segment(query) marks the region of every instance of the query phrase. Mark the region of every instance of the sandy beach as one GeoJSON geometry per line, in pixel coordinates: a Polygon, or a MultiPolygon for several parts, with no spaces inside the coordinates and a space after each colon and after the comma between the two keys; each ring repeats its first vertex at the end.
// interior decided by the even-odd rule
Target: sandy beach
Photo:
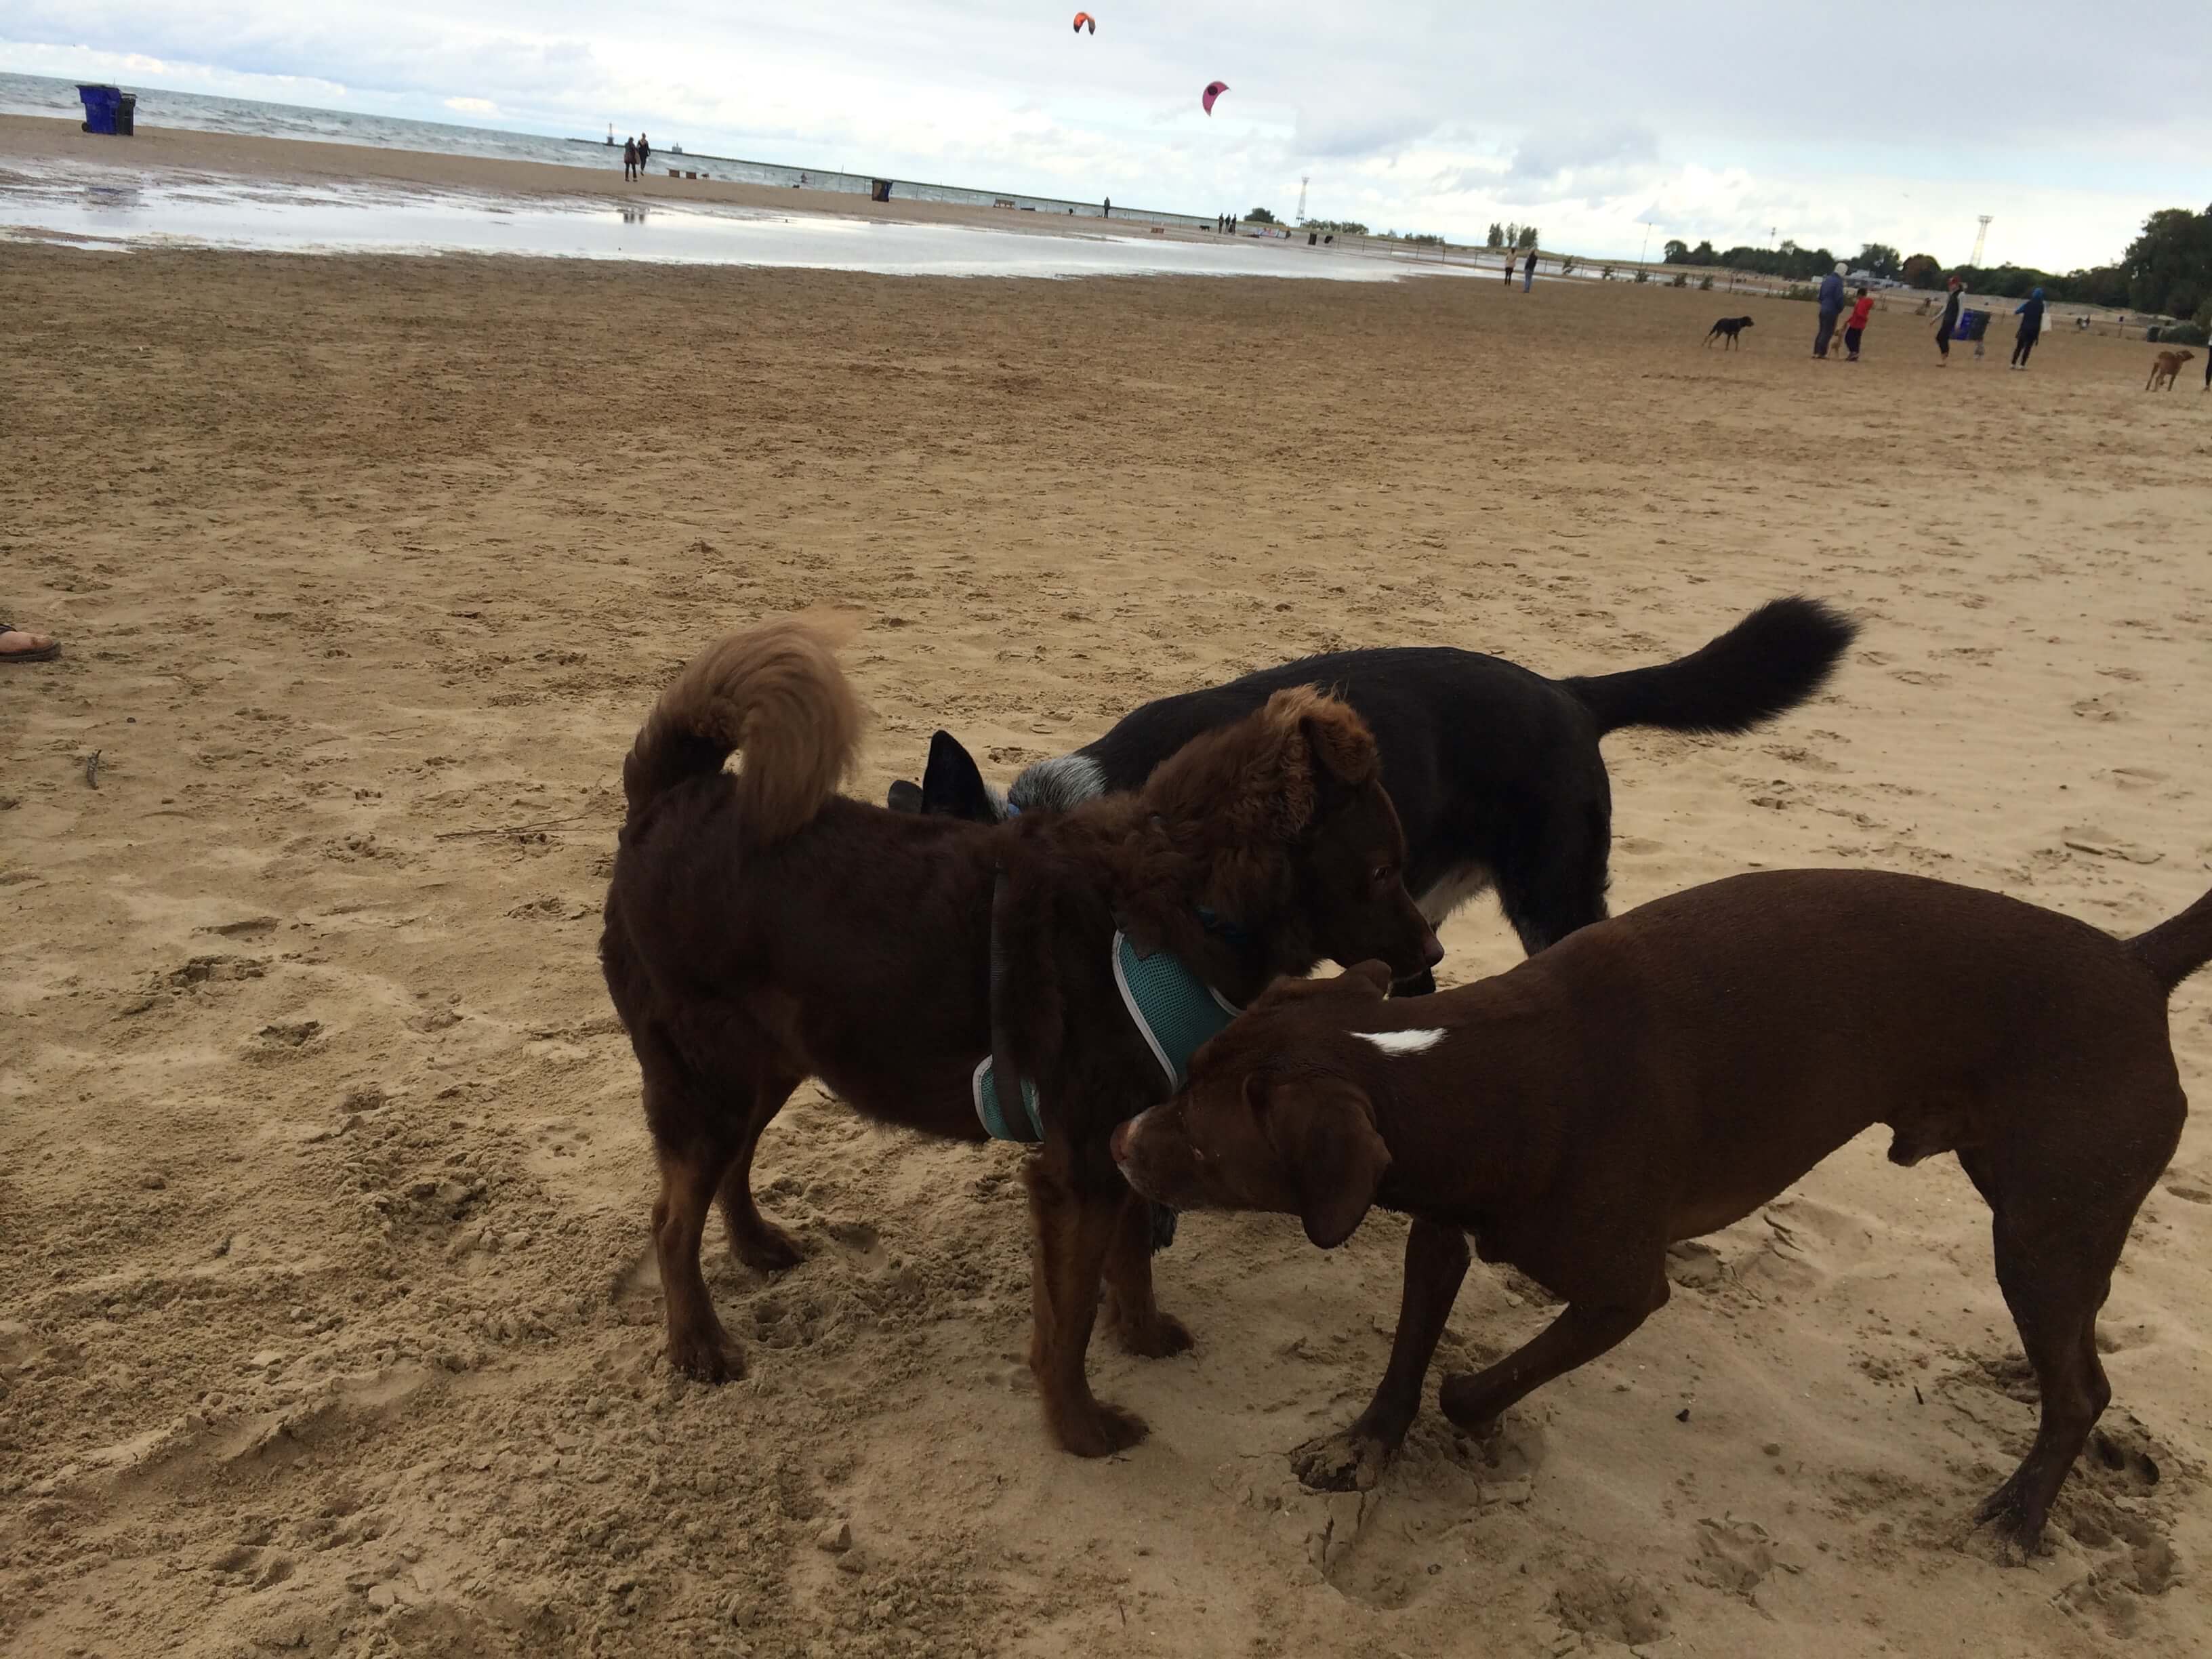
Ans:
{"type": "MultiPolygon", "coordinates": [[[[1165,1363],[1093,1352],[1097,1386],[1153,1425],[1134,1453],[1085,1464],[1048,1447],[1022,1358],[1030,1307],[1019,1156],[872,1128],[809,1085],[763,1144],[762,1202],[811,1255],[772,1282],[709,1250],[708,1284],[751,1371],[717,1390],[668,1374],[647,1228],[654,1182],[632,1060],[593,956],[626,745],[678,663],[720,631],[816,604],[866,614],[847,665],[874,717],[858,791],[876,799],[948,726],[1003,781],[1155,695],[1342,644],[1449,642],[1568,674],[1677,655],[1779,592],[1828,598],[1865,625],[1829,693],[1751,738],[1613,738],[1617,908],[1747,867],[1846,865],[1919,872],[2002,890],[2118,932],[2143,928],[2212,886],[2208,421],[2195,386],[2146,397],[2142,347],[2053,334],[2024,375],[1961,351],[1939,373],[1923,322],[1879,312],[1861,365],[1811,362],[1808,306],[1613,283],[932,280],[539,260],[284,257],[1,246],[0,617],[64,636],[64,659],[0,680],[0,1650],[45,1655],[1115,1655],[1325,1659],[1456,1654],[2185,1656],[2206,1652],[2212,1524],[2212,1146],[2196,1125],[2139,1222],[2100,1328],[2116,1398],[2033,1562],[2008,1563],[1970,1517],[2029,1438],[2033,1391],[1990,1270],[1986,1212],[1950,1158],[1899,1171],[1870,1133],[1753,1218],[1676,1256],[1674,1302],[1620,1349],[1516,1407],[1492,1455],[1425,1413],[1400,1464],[1366,1499],[1304,1494],[1285,1455],[1358,1409],[1381,1370],[1396,1307],[1402,1223],[1381,1215],[1328,1255],[1285,1219],[1189,1217],[1158,1278],[1199,1348],[1165,1363]],[[1699,347],[1723,310],[1758,319],[1741,354],[1699,347]]],[[[1540,1289],[1478,1266],[1450,1322],[1441,1364],[1499,1355],[1548,1317],[1540,1289]]],[[[300,144],[288,167],[483,183],[488,165],[300,144]]],[[[1486,900],[1446,930],[1450,980],[1506,968],[1518,948],[1486,900]]],[[[2212,1082],[2212,984],[2173,1003],[2185,1083],[2212,1082]]],[[[215,169],[241,140],[166,134],[139,147],[215,169]]]]}

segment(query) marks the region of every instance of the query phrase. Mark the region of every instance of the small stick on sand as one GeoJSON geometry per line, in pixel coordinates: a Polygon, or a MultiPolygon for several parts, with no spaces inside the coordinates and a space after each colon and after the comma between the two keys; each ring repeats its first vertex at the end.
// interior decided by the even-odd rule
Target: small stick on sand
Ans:
{"type": "Polygon", "coordinates": [[[435,839],[443,840],[490,836],[528,834],[575,825],[585,822],[590,814],[581,814],[572,817],[532,824],[483,828],[440,833],[435,839]]]}
{"type": "Polygon", "coordinates": [[[84,770],[85,779],[88,786],[96,790],[98,787],[97,774],[103,750],[96,750],[86,759],[84,770]]]}

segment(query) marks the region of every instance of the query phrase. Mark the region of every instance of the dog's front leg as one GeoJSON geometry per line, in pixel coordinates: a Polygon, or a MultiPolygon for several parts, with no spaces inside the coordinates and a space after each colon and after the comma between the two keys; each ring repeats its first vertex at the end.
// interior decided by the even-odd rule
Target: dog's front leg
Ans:
{"type": "Polygon", "coordinates": [[[1101,1456],[1134,1445],[1147,1433],[1141,1419],[1092,1396],[1085,1372],[1085,1356],[1098,1308],[1103,1266],[1130,1195],[1117,1173],[1072,1168],[1078,1159],[1066,1145],[1050,1144],[1024,1167],[1033,1224],[1033,1326],[1030,1359],[1049,1426],[1061,1447],[1080,1456],[1101,1456]]]}
{"type": "Polygon", "coordinates": [[[1668,1291],[1662,1265],[1654,1269],[1651,1284],[1640,1294],[1632,1291],[1613,1301],[1574,1301],[1536,1338],[1480,1373],[1447,1376],[1440,1388],[1439,1406],[1455,1425],[1479,1437],[1489,1434],[1505,1409],[1542,1384],[1603,1354],[1626,1339],[1668,1300],[1668,1291]]]}
{"type": "Polygon", "coordinates": [[[1193,1347],[1193,1338],[1180,1321],[1158,1309],[1152,1282],[1152,1206],[1142,1196],[1131,1190],[1123,1202],[1103,1266],[1109,1324],[1127,1352],[1142,1358],[1164,1358],[1193,1347]]]}
{"type": "Polygon", "coordinates": [[[1305,1486],[1321,1491],[1370,1490],[1395,1455],[1418,1411],[1425,1377],[1467,1271],[1471,1255],[1465,1234],[1458,1227],[1416,1218],[1411,1225],[1406,1248],[1401,1313],[1386,1372],[1368,1408],[1346,1430],[1308,1442],[1291,1454],[1291,1467],[1305,1486]]]}

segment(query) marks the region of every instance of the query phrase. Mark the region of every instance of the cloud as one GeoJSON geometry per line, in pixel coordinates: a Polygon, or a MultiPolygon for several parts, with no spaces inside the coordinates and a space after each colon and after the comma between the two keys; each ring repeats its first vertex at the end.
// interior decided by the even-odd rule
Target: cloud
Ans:
{"type": "Polygon", "coordinates": [[[1646,126],[1616,125],[1599,129],[1540,129],[1523,139],[1515,150],[1506,173],[1510,180],[1542,199],[1545,191],[1559,195],[1575,193],[1563,185],[1574,175],[1598,172],[1618,175],[1656,163],[1659,154],[1658,136],[1646,126]]]}
{"type": "Polygon", "coordinates": [[[1290,146],[1300,155],[1320,160],[1348,160],[1393,154],[1429,134],[1437,124],[1419,112],[1380,109],[1332,98],[1319,106],[1299,107],[1290,146]]]}

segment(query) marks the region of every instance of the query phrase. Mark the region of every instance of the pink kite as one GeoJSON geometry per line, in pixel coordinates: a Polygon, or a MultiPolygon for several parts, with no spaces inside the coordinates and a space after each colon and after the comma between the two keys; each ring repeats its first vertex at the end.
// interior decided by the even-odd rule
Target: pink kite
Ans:
{"type": "Polygon", "coordinates": [[[1206,112],[1210,116],[1218,95],[1230,89],[1225,82],[1216,81],[1208,84],[1203,94],[1201,101],[1206,112]]]}

